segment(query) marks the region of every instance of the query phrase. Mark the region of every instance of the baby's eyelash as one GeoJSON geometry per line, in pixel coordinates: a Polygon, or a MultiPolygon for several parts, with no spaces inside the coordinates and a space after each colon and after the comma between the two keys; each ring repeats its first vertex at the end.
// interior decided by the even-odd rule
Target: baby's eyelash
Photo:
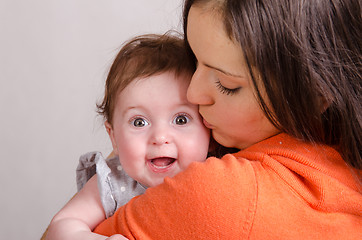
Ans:
{"type": "Polygon", "coordinates": [[[227,88],[223,86],[219,80],[218,80],[215,82],[217,87],[222,94],[231,95],[235,94],[236,93],[241,89],[240,87],[232,89],[227,88]]]}
{"type": "Polygon", "coordinates": [[[181,112],[179,114],[178,112],[175,116],[175,117],[184,116],[191,119],[193,118],[187,113],[181,112]]]}
{"type": "Polygon", "coordinates": [[[178,125],[183,125],[188,124],[191,120],[192,119],[189,114],[183,113],[179,113],[174,117],[173,122],[174,123],[178,125]]]}
{"type": "Polygon", "coordinates": [[[143,117],[139,116],[135,116],[133,117],[129,120],[129,124],[133,125],[134,127],[141,128],[149,125],[149,123],[147,119],[143,117]]]}

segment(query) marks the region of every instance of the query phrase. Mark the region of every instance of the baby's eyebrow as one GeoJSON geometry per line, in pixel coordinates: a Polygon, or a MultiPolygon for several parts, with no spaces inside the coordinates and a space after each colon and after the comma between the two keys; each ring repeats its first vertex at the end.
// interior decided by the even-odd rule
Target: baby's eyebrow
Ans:
{"type": "Polygon", "coordinates": [[[122,111],[122,115],[124,116],[125,115],[130,111],[134,109],[138,109],[142,107],[140,106],[130,106],[128,107],[122,111]]]}

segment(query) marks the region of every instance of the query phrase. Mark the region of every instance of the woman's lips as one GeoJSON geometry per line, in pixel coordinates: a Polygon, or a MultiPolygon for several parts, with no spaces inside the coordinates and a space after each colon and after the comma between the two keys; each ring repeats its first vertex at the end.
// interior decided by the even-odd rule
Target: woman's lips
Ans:
{"type": "Polygon", "coordinates": [[[203,118],[203,122],[206,127],[210,129],[213,129],[214,128],[213,125],[212,125],[209,123],[204,119],[203,118]]]}

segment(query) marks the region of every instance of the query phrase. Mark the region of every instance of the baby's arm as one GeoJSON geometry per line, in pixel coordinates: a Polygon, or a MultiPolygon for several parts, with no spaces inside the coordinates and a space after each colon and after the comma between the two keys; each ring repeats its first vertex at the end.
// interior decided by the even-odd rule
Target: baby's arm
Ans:
{"type": "MultiPolygon", "coordinates": [[[[107,239],[107,237],[93,233],[92,230],[101,222],[105,219],[105,215],[100,198],[97,183],[97,176],[95,175],[84,186],[54,217],[51,222],[45,239],[48,240],[74,240],[79,239],[96,240],[107,239]]],[[[127,239],[120,235],[114,235],[108,239],[110,240],[127,239]]]]}

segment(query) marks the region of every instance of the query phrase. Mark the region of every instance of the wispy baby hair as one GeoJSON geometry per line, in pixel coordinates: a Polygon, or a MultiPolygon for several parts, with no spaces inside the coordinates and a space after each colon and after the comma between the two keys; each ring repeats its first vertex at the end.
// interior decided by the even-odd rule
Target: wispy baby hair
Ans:
{"type": "Polygon", "coordinates": [[[134,80],[169,71],[174,72],[176,76],[187,73],[191,76],[195,69],[195,64],[190,60],[185,50],[183,38],[178,32],[170,31],[162,35],[154,34],[148,34],[135,37],[131,39],[123,44],[112,65],[106,80],[103,102],[97,105],[97,112],[101,115],[111,124],[113,119],[113,111],[115,106],[117,95],[124,89],[134,80]]]}

